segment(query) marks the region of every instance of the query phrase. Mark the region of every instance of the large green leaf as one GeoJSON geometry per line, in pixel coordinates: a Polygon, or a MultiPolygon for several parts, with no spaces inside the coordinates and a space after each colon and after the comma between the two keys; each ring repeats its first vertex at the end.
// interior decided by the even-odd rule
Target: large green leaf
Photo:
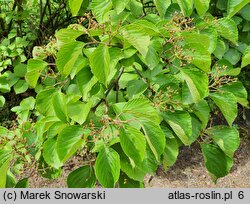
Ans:
{"type": "Polygon", "coordinates": [[[96,176],[101,185],[106,188],[110,188],[114,187],[115,183],[118,181],[120,173],[120,159],[119,155],[116,151],[111,148],[108,147],[104,147],[99,153],[96,160],[95,169],[96,176]]]}
{"type": "Polygon", "coordinates": [[[84,137],[89,134],[89,130],[85,129],[87,130],[84,129],[80,126],[68,126],[62,130],[58,136],[57,140],[57,144],[56,147],[57,151],[60,161],[64,162],[78,150],[78,148],[79,148],[85,144],[84,137]]]}
{"type": "Polygon", "coordinates": [[[90,6],[91,9],[95,17],[99,23],[102,23],[103,22],[103,18],[106,12],[107,13],[112,7],[112,1],[108,0],[92,0],[90,6]]]}
{"type": "Polygon", "coordinates": [[[199,15],[201,16],[205,14],[209,7],[210,0],[194,0],[194,5],[199,15]]]}
{"type": "Polygon", "coordinates": [[[250,64],[250,46],[248,46],[245,51],[243,56],[242,59],[241,67],[244,67],[250,64]]]}
{"type": "Polygon", "coordinates": [[[225,41],[223,41],[219,39],[218,39],[216,48],[213,52],[214,55],[219,59],[221,59],[224,55],[226,51],[226,46],[224,42],[225,41]]]}
{"type": "Polygon", "coordinates": [[[52,102],[56,115],[61,121],[66,122],[68,121],[68,112],[66,104],[66,97],[63,93],[59,92],[57,92],[53,95],[52,100],[52,102]]]}
{"type": "Polygon", "coordinates": [[[166,141],[166,146],[163,153],[163,164],[164,168],[166,171],[176,162],[178,154],[179,154],[179,147],[176,139],[174,138],[167,138],[166,141]]]}
{"type": "Polygon", "coordinates": [[[190,138],[191,140],[192,132],[192,121],[190,115],[186,112],[178,111],[173,112],[175,113],[169,112],[162,113],[162,116],[167,123],[168,123],[175,133],[185,145],[190,145],[191,143],[190,138]]]}
{"type": "Polygon", "coordinates": [[[146,140],[154,156],[157,161],[160,161],[160,158],[164,150],[165,146],[165,136],[160,126],[157,124],[151,121],[143,121],[142,128],[145,135],[146,140]]]}
{"type": "Polygon", "coordinates": [[[182,13],[186,16],[190,16],[192,14],[193,10],[193,0],[177,0],[178,3],[182,11],[182,13]]]}
{"type": "Polygon", "coordinates": [[[184,47],[186,48],[184,53],[189,56],[191,56],[191,63],[199,68],[205,72],[209,72],[210,71],[211,61],[211,56],[209,51],[208,50],[208,46],[207,48],[205,47],[199,42],[194,41],[193,43],[189,43],[184,47]]]}
{"type": "Polygon", "coordinates": [[[97,83],[98,79],[94,76],[93,75],[89,67],[86,67],[80,71],[77,75],[76,79],[77,81],[77,85],[79,89],[82,94],[82,97],[85,102],[88,99],[89,93],[93,86],[97,83]]]}
{"type": "Polygon", "coordinates": [[[135,128],[131,126],[126,126],[120,130],[120,143],[123,150],[126,154],[129,157],[134,160],[135,163],[139,163],[143,161],[145,155],[146,145],[146,141],[142,132],[135,128]]]}
{"type": "Polygon", "coordinates": [[[197,69],[189,68],[187,69],[181,69],[181,73],[183,78],[187,84],[188,87],[192,96],[194,102],[196,103],[208,95],[208,76],[204,72],[197,69]]]}
{"type": "Polygon", "coordinates": [[[25,78],[28,84],[32,87],[36,87],[38,79],[42,71],[46,68],[47,64],[47,63],[41,60],[35,59],[30,59],[27,64],[27,74],[26,72],[25,78]]]}
{"type": "Polygon", "coordinates": [[[112,0],[113,7],[114,7],[117,12],[117,14],[121,13],[126,7],[131,0],[122,0],[124,1],[116,0],[112,0]]]}
{"type": "Polygon", "coordinates": [[[57,55],[57,57],[56,64],[59,71],[64,77],[66,77],[72,73],[73,71],[76,73],[82,69],[82,68],[88,64],[88,60],[83,56],[82,51],[84,44],[83,42],[75,41],[76,42],[71,42],[66,44],[62,46],[57,55]]]}
{"type": "Polygon", "coordinates": [[[29,182],[28,178],[24,178],[24,179],[19,180],[17,184],[16,183],[15,188],[29,188],[29,182]]]}
{"type": "Polygon", "coordinates": [[[148,51],[148,47],[150,43],[150,37],[148,34],[147,29],[145,30],[141,24],[129,24],[131,25],[126,25],[121,28],[120,31],[119,31],[123,38],[139,51],[142,55],[143,56],[145,57],[148,51]]]}
{"type": "Polygon", "coordinates": [[[130,80],[127,85],[127,91],[129,99],[135,98],[140,96],[147,88],[148,87],[146,83],[142,80],[140,79],[138,80],[130,80]]]}
{"type": "MultiPolygon", "coordinates": [[[[142,122],[145,120],[154,122],[154,123],[158,124],[160,123],[160,119],[158,115],[158,114],[151,104],[149,100],[145,98],[137,98],[129,101],[124,105],[121,111],[122,113],[126,114],[130,114],[136,120],[138,120],[142,122]]],[[[119,114],[118,112],[117,114],[119,114]]]]}
{"type": "Polygon", "coordinates": [[[228,18],[220,18],[217,24],[215,24],[215,27],[219,35],[220,35],[224,38],[234,43],[235,44],[237,44],[238,38],[238,31],[237,26],[233,20],[228,18]]]}
{"type": "Polygon", "coordinates": [[[221,126],[215,126],[206,130],[206,133],[210,136],[211,136],[214,142],[223,150],[226,155],[232,158],[233,158],[234,153],[237,149],[239,147],[240,141],[239,133],[235,127],[221,126]]]}
{"type": "Polygon", "coordinates": [[[205,128],[206,127],[209,120],[210,113],[210,109],[207,102],[205,100],[201,100],[200,102],[194,104],[192,108],[193,112],[199,119],[202,123],[202,128],[205,128]]]}
{"type": "Polygon", "coordinates": [[[231,168],[233,163],[233,160],[224,153],[218,146],[210,144],[201,144],[201,147],[203,155],[205,160],[205,164],[208,171],[212,174],[212,177],[216,182],[218,178],[226,176],[231,168]]]}
{"type": "Polygon", "coordinates": [[[236,82],[234,82],[226,84],[219,88],[221,89],[218,90],[227,91],[225,92],[230,92],[236,97],[236,101],[242,105],[242,106],[249,107],[249,103],[247,99],[248,97],[247,91],[246,90],[242,83],[243,82],[238,81],[236,82]]]}
{"type": "Polygon", "coordinates": [[[87,9],[88,3],[89,5],[89,0],[69,0],[69,5],[72,15],[75,16],[79,13],[80,10],[82,14],[83,12],[84,14],[86,7],[87,9]],[[83,10],[81,8],[82,6],[83,10]]]}
{"type": "Polygon", "coordinates": [[[54,138],[49,139],[44,143],[43,152],[43,157],[46,163],[53,167],[57,169],[62,166],[63,163],[60,160],[57,151],[56,147],[57,145],[57,140],[54,136],[54,138]]]}
{"type": "Polygon", "coordinates": [[[250,0],[228,0],[227,11],[228,17],[232,17],[233,16],[239,11],[247,4],[250,3],[250,0]]]}
{"type": "Polygon", "coordinates": [[[161,18],[164,18],[165,16],[165,14],[168,8],[171,4],[171,0],[154,0],[155,5],[157,10],[158,11],[161,18]]]}
{"type": "Polygon", "coordinates": [[[54,115],[54,110],[52,102],[53,95],[56,93],[56,89],[54,88],[49,88],[44,90],[43,90],[37,94],[36,101],[36,108],[38,111],[39,112],[44,115],[54,115]]]}
{"type": "Polygon", "coordinates": [[[119,183],[119,188],[143,188],[144,186],[143,182],[141,182],[134,180],[129,177],[123,172],[121,171],[118,183],[119,183]]]}
{"type": "Polygon", "coordinates": [[[232,93],[228,92],[224,91],[226,92],[217,92],[210,94],[210,97],[215,103],[219,108],[223,114],[229,125],[232,126],[232,124],[235,119],[237,115],[237,103],[236,98],[232,93]]]}
{"type": "Polygon", "coordinates": [[[240,60],[241,58],[241,54],[237,49],[229,48],[227,52],[224,54],[224,58],[229,61],[232,65],[236,65],[240,60]]]}
{"type": "Polygon", "coordinates": [[[87,103],[82,102],[80,101],[76,101],[78,102],[68,104],[68,113],[70,118],[75,121],[81,125],[84,123],[88,115],[92,105],[92,101],[90,101],[87,103]]]}
{"type": "Polygon", "coordinates": [[[108,46],[104,45],[99,45],[90,56],[89,58],[91,70],[94,75],[99,81],[105,85],[107,85],[107,80],[109,75],[110,69],[110,57],[109,50],[108,46]]]}
{"type": "Polygon", "coordinates": [[[7,173],[10,161],[10,158],[8,159],[3,163],[0,165],[0,188],[5,188],[6,186],[7,173]]]}
{"type": "Polygon", "coordinates": [[[90,188],[95,187],[96,181],[95,173],[93,167],[91,166],[83,166],[73,171],[68,175],[67,180],[67,184],[69,188],[90,188]]]}
{"type": "MultiPolygon", "coordinates": [[[[119,143],[117,143],[113,146],[112,146],[119,154],[120,158],[121,170],[126,173],[127,176],[132,179],[138,181],[143,182],[146,174],[152,172],[150,171],[148,163],[149,165],[148,159],[149,161],[148,151],[146,147],[146,154],[143,162],[139,163],[134,163],[133,160],[129,159],[129,158],[123,151],[119,143]]],[[[154,158],[154,155],[153,156],[154,158]]]]}
{"type": "Polygon", "coordinates": [[[83,31],[69,28],[63,28],[65,29],[60,29],[55,35],[57,39],[57,44],[59,48],[65,44],[69,43],[74,42],[76,38],[84,34],[83,31]]]}

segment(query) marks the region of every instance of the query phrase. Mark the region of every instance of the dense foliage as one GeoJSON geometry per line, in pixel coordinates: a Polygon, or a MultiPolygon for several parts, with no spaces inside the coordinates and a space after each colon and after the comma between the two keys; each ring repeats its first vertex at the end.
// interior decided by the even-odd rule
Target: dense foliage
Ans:
{"type": "Polygon", "coordinates": [[[52,179],[59,177],[64,166],[73,156],[81,160],[81,165],[68,175],[67,183],[69,187],[95,187],[98,183],[105,187],[143,187],[146,173],[154,175],[159,165],[163,165],[166,171],[176,162],[180,146],[189,146],[195,142],[199,144],[203,154],[206,168],[214,181],[227,175],[233,164],[233,156],[240,143],[240,139],[238,129],[234,122],[238,114],[238,107],[248,107],[248,95],[245,87],[249,87],[250,41],[250,0],[172,0],[157,0],[151,1],[139,0],[71,0],[67,1],[51,0],[29,1],[15,0],[6,2],[0,6],[0,32],[1,36],[0,53],[0,105],[1,109],[0,120],[2,124],[0,128],[0,187],[28,187],[28,178],[23,178],[22,173],[31,167],[31,174],[38,171],[41,176],[52,179]]]}

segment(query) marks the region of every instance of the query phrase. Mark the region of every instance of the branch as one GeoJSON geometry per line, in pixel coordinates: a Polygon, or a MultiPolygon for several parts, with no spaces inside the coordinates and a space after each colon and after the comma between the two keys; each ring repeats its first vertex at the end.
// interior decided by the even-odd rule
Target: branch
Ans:
{"type": "Polygon", "coordinates": [[[144,83],[147,84],[148,88],[152,93],[153,94],[155,94],[155,92],[148,82],[147,81],[142,75],[139,71],[135,66],[136,65],[131,66],[134,68],[136,72],[144,83]]]}
{"type": "Polygon", "coordinates": [[[105,93],[105,98],[102,98],[95,106],[90,109],[94,112],[95,112],[98,107],[102,102],[106,102],[106,99],[108,95],[114,86],[116,86],[117,83],[118,85],[119,80],[121,77],[124,71],[124,67],[123,66],[120,70],[120,71],[117,77],[109,86],[106,92],[105,93]]]}

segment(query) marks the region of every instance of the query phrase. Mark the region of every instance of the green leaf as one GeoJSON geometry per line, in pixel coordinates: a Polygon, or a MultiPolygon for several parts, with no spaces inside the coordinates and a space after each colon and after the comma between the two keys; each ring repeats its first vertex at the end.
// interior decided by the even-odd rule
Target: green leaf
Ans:
{"type": "Polygon", "coordinates": [[[10,91],[11,87],[10,86],[8,78],[4,76],[0,75],[0,92],[5,93],[11,92],[10,91]]]}
{"type": "Polygon", "coordinates": [[[208,75],[198,69],[189,68],[187,69],[181,69],[181,73],[183,78],[187,84],[188,87],[192,96],[194,102],[196,103],[207,96],[208,96],[208,75]]]}
{"type": "Polygon", "coordinates": [[[145,155],[146,145],[146,141],[143,134],[137,129],[131,126],[126,126],[120,130],[120,143],[123,150],[126,154],[129,157],[134,160],[135,163],[139,163],[143,161],[145,155]]]}
{"type": "Polygon", "coordinates": [[[232,124],[234,121],[237,115],[237,105],[236,98],[232,93],[228,92],[216,92],[211,94],[210,93],[210,97],[215,103],[219,108],[224,116],[229,125],[232,126],[232,124]]]}
{"type": "Polygon", "coordinates": [[[200,15],[198,16],[201,16],[205,14],[209,7],[210,0],[194,0],[194,5],[196,9],[198,14],[200,15]]]}
{"type": "Polygon", "coordinates": [[[9,170],[7,172],[6,183],[5,187],[8,188],[14,188],[17,182],[15,177],[13,173],[9,170]]]}
{"type": "Polygon", "coordinates": [[[89,68],[90,67],[86,67],[80,71],[77,75],[76,79],[77,81],[77,85],[79,89],[82,94],[83,99],[84,101],[88,99],[88,97],[89,93],[92,88],[97,82],[98,81],[96,77],[94,76],[89,68]]]}
{"type": "Polygon", "coordinates": [[[133,24],[129,24],[122,27],[119,31],[123,38],[134,47],[142,54],[145,58],[148,51],[148,47],[150,44],[150,37],[147,32],[147,30],[143,29],[142,25],[133,24]]]}
{"type": "Polygon", "coordinates": [[[154,0],[154,3],[159,14],[162,19],[164,19],[165,15],[166,12],[168,8],[171,4],[171,0],[154,0]]]}
{"type": "MultiPolygon", "coordinates": [[[[71,12],[73,16],[76,16],[80,10],[83,5],[85,9],[88,5],[89,4],[89,0],[69,0],[69,5],[71,12]]],[[[84,13],[84,12],[85,11],[81,12],[84,13]]]]}
{"type": "Polygon", "coordinates": [[[180,35],[184,37],[185,43],[190,44],[191,44],[191,47],[193,43],[196,42],[201,44],[200,46],[207,50],[208,52],[209,50],[210,44],[212,43],[211,40],[208,35],[204,34],[197,33],[193,32],[192,33],[190,32],[184,32],[180,35]],[[200,43],[201,42],[203,43],[200,43]]]}
{"type": "Polygon", "coordinates": [[[187,17],[191,15],[193,11],[193,0],[177,0],[178,3],[180,7],[183,14],[187,17]]]}
{"type": "Polygon", "coordinates": [[[175,162],[176,162],[178,154],[179,154],[179,147],[176,139],[174,138],[167,138],[166,141],[166,146],[163,153],[163,165],[166,172],[175,162]]]}
{"type": "Polygon", "coordinates": [[[60,160],[58,155],[56,147],[57,147],[57,140],[54,136],[54,138],[51,138],[44,142],[43,153],[43,157],[46,163],[55,168],[55,169],[59,169],[62,165],[63,164],[60,160]]]}
{"type": "Polygon", "coordinates": [[[202,128],[205,128],[206,127],[209,120],[210,114],[210,109],[206,101],[205,100],[201,100],[200,102],[194,104],[194,106],[192,108],[193,112],[199,119],[202,123],[202,128]]]}
{"type": "Polygon", "coordinates": [[[192,43],[190,43],[185,46],[186,49],[185,50],[186,55],[190,56],[191,58],[191,63],[199,68],[205,72],[209,72],[210,71],[211,61],[211,56],[209,50],[208,52],[208,48],[204,47],[203,44],[194,42],[192,43]]]}
{"type": "Polygon", "coordinates": [[[142,163],[134,163],[133,160],[129,159],[125,153],[123,151],[119,143],[116,143],[116,144],[112,146],[119,155],[120,156],[120,160],[121,170],[127,174],[129,178],[130,178],[137,181],[144,182],[144,178],[147,173],[149,172],[147,164],[145,161],[147,160],[147,155],[142,163]]]}
{"type": "Polygon", "coordinates": [[[145,135],[146,140],[154,156],[157,161],[160,161],[160,158],[164,150],[165,146],[165,136],[160,126],[157,124],[151,121],[143,121],[142,128],[145,135]]]}
{"type": "Polygon", "coordinates": [[[28,90],[28,85],[25,80],[19,80],[14,86],[14,90],[16,94],[17,94],[23,93],[28,90]]]}
{"type": "Polygon", "coordinates": [[[72,73],[72,72],[76,72],[73,74],[75,74],[88,64],[88,60],[83,56],[82,51],[84,44],[83,42],[75,41],[76,42],[71,42],[66,44],[62,46],[57,55],[57,57],[56,64],[60,73],[65,77],[66,77],[72,73]]]}
{"type": "Polygon", "coordinates": [[[225,41],[219,40],[221,39],[218,39],[216,48],[213,52],[213,53],[218,59],[222,59],[222,58],[224,55],[226,51],[226,46],[224,42],[225,41]]]}
{"type": "Polygon", "coordinates": [[[124,10],[131,0],[122,0],[124,1],[116,0],[112,0],[112,5],[113,3],[114,8],[117,12],[117,14],[119,14],[124,10]]]}
{"type": "Polygon", "coordinates": [[[71,119],[75,121],[81,125],[84,123],[91,109],[92,105],[92,101],[90,101],[87,103],[82,102],[78,101],[77,102],[68,104],[68,114],[71,119]]]}
{"type": "MultiPolygon", "coordinates": [[[[148,121],[152,121],[154,123],[158,124],[160,123],[160,119],[157,112],[156,111],[153,107],[148,99],[144,98],[137,98],[129,101],[124,105],[121,111],[123,113],[132,115],[132,117],[142,122],[146,120],[148,121]]],[[[119,114],[118,112],[117,114],[119,114]]]]}
{"type": "Polygon", "coordinates": [[[228,17],[231,18],[233,16],[239,11],[247,4],[250,3],[250,1],[248,0],[228,0],[227,11],[228,17]]]}
{"type": "Polygon", "coordinates": [[[24,178],[24,179],[19,180],[17,184],[16,183],[15,188],[29,188],[29,182],[28,178],[24,178]]]}
{"type": "Polygon", "coordinates": [[[215,181],[216,182],[218,178],[226,176],[231,168],[233,163],[233,160],[224,153],[218,146],[210,144],[201,144],[201,147],[203,155],[205,160],[205,164],[207,169],[212,175],[212,176],[215,181]]]}
{"type": "Polygon", "coordinates": [[[8,159],[3,163],[0,165],[0,188],[5,188],[6,185],[7,173],[10,161],[10,158],[8,159]]]}
{"type": "Polygon", "coordinates": [[[236,101],[242,105],[242,106],[249,107],[248,96],[247,92],[245,88],[242,83],[243,82],[238,81],[236,82],[234,82],[226,84],[219,88],[221,89],[218,90],[227,91],[225,92],[230,92],[236,97],[236,101]]]}
{"type": "Polygon", "coordinates": [[[53,93],[52,101],[53,107],[57,117],[62,121],[65,122],[69,121],[68,120],[68,112],[66,104],[66,96],[62,93],[58,91],[54,95],[53,93]]]}
{"type": "Polygon", "coordinates": [[[175,133],[185,145],[190,145],[191,143],[190,138],[191,140],[192,132],[192,121],[190,115],[186,112],[178,111],[173,112],[175,113],[169,112],[162,113],[162,116],[167,123],[168,123],[175,133]]]}
{"type": "Polygon", "coordinates": [[[40,114],[41,113],[43,115],[54,115],[54,110],[52,102],[53,95],[56,93],[56,89],[54,88],[49,88],[44,90],[43,90],[37,94],[36,101],[36,108],[40,114]]]}
{"type": "Polygon", "coordinates": [[[244,8],[242,8],[239,12],[244,19],[248,21],[250,21],[250,15],[249,11],[250,7],[250,4],[246,4],[248,5],[244,6],[244,8]]]}
{"type": "Polygon", "coordinates": [[[21,64],[21,63],[17,65],[14,67],[14,74],[18,77],[24,77],[27,71],[27,65],[25,64],[21,64]]]}
{"type": "Polygon", "coordinates": [[[89,134],[89,132],[86,128],[86,130],[79,126],[68,126],[61,131],[59,135],[58,135],[56,148],[60,161],[64,162],[75,153],[78,149],[79,148],[85,144],[85,142],[83,139],[85,136],[89,134]]]}
{"type": "Polygon", "coordinates": [[[99,23],[102,23],[103,22],[103,18],[106,12],[107,13],[112,7],[112,1],[108,0],[92,0],[90,5],[90,9],[91,9],[95,17],[99,23]]]}
{"type": "Polygon", "coordinates": [[[27,72],[25,76],[25,78],[28,84],[32,87],[36,87],[38,79],[42,71],[46,68],[47,64],[47,63],[41,60],[35,59],[30,59],[27,64],[27,72]]]}
{"type": "Polygon", "coordinates": [[[236,65],[240,60],[241,58],[241,54],[238,50],[231,48],[225,53],[224,58],[229,61],[232,65],[236,65]]]}
{"type": "Polygon", "coordinates": [[[143,80],[139,79],[140,80],[130,80],[127,85],[127,91],[129,100],[130,99],[138,97],[146,90],[148,86],[147,85],[143,80]]]}
{"type": "Polygon", "coordinates": [[[238,31],[237,27],[235,23],[232,19],[226,18],[220,18],[217,24],[215,24],[215,27],[219,35],[235,44],[237,44],[238,38],[238,31]]]}
{"type": "Polygon", "coordinates": [[[109,50],[108,46],[104,45],[99,45],[90,56],[89,58],[91,70],[94,75],[99,81],[105,85],[107,85],[107,80],[109,75],[110,69],[110,57],[109,50]]]}
{"type": "Polygon", "coordinates": [[[243,56],[242,59],[241,67],[244,67],[250,64],[250,46],[248,46],[245,51],[243,56]]]}
{"type": "Polygon", "coordinates": [[[55,35],[57,39],[57,44],[59,48],[61,47],[65,44],[75,42],[75,39],[84,34],[86,34],[83,31],[69,28],[65,28],[63,29],[59,29],[61,30],[57,31],[55,35]]]}
{"type": "Polygon", "coordinates": [[[119,188],[143,188],[144,186],[143,182],[141,182],[134,180],[129,177],[123,172],[121,171],[118,183],[119,183],[119,188]]]}
{"type": "Polygon", "coordinates": [[[83,166],[73,171],[68,175],[67,180],[67,184],[69,188],[91,188],[95,187],[96,181],[95,173],[93,167],[91,166],[83,166]]]}
{"type": "Polygon", "coordinates": [[[0,96],[0,108],[4,106],[5,102],[5,100],[4,96],[0,96]]]}
{"type": "Polygon", "coordinates": [[[214,127],[207,129],[206,132],[220,148],[221,149],[223,150],[225,154],[231,158],[233,158],[234,153],[237,149],[239,147],[240,141],[239,133],[235,127],[221,126],[214,126],[214,127]]]}
{"type": "Polygon", "coordinates": [[[111,148],[108,147],[104,147],[98,155],[96,160],[95,169],[96,176],[101,185],[106,188],[110,188],[114,187],[115,183],[118,181],[120,173],[120,159],[119,155],[116,151],[111,148]]]}

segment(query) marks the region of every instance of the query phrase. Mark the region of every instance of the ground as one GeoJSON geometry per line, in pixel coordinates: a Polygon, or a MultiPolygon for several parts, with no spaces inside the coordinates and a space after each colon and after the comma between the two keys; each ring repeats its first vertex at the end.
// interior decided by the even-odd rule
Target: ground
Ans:
{"type": "MultiPolygon", "coordinates": [[[[234,165],[231,170],[229,174],[225,177],[218,180],[216,184],[212,181],[209,175],[204,166],[204,162],[202,154],[197,145],[193,145],[190,147],[186,147],[181,149],[176,164],[170,169],[166,172],[160,167],[157,172],[157,175],[153,177],[147,176],[145,180],[146,187],[151,188],[195,188],[249,188],[250,186],[250,127],[247,126],[242,132],[241,141],[240,147],[235,154],[234,161],[234,165]]],[[[30,180],[30,187],[34,188],[39,187],[57,188],[66,187],[66,180],[68,173],[71,171],[67,169],[64,170],[62,176],[58,179],[52,180],[44,179],[35,174],[30,180]]]]}

